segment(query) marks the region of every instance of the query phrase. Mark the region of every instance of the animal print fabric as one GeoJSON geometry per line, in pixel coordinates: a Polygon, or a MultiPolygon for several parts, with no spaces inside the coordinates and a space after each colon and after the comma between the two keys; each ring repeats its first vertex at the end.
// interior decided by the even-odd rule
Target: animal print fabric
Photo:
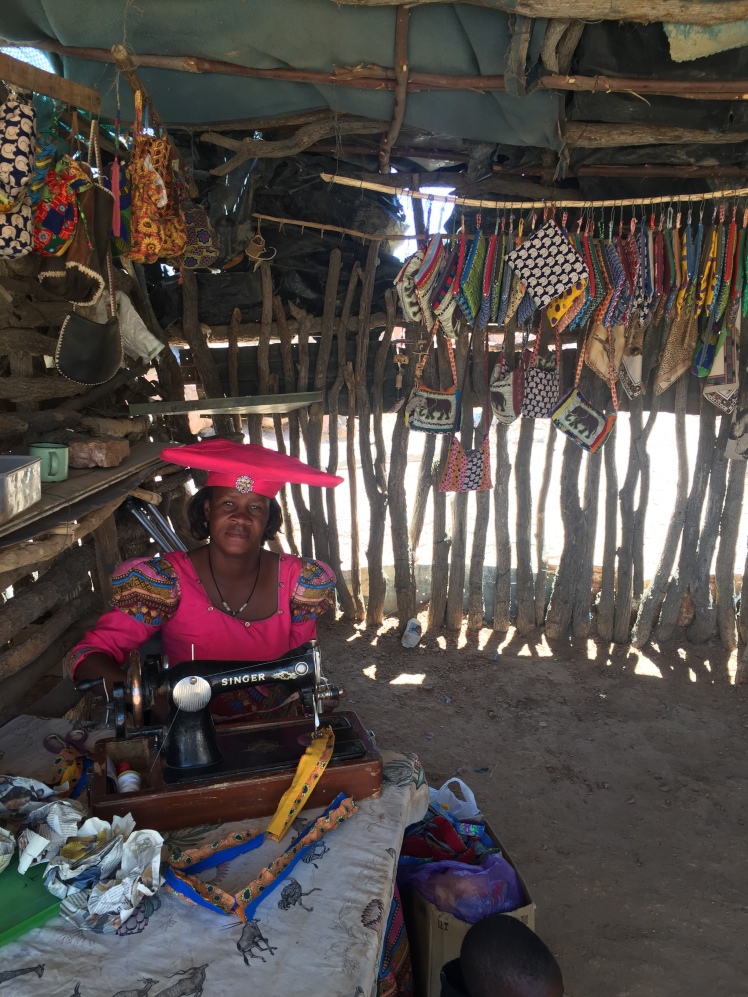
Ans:
{"type": "Polygon", "coordinates": [[[439,488],[440,492],[454,492],[483,491],[492,489],[491,474],[489,437],[487,432],[479,447],[469,450],[464,449],[457,436],[452,437],[445,466],[439,488]]]}
{"type": "Polygon", "coordinates": [[[522,405],[522,415],[527,418],[549,418],[554,407],[558,401],[560,390],[560,374],[556,355],[544,357],[537,357],[533,364],[531,351],[525,351],[524,357],[525,371],[525,380],[524,395],[522,405]]]}
{"type": "Polygon", "coordinates": [[[589,272],[586,264],[554,221],[549,221],[527,239],[508,256],[508,262],[530,294],[538,308],[542,308],[578,282],[589,279],[589,272]]]}
{"type": "Polygon", "coordinates": [[[36,119],[33,106],[10,96],[0,108],[0,257],[8,258],[21,257],[31,252],[33,232],[33,211],[27,190],[27,186],[33,170],[36,145],[36,119]]]}
{"type": "Polygon", "coordinates": [[[610,434],[616,421],[616,414],[605,415],[590,404],[579,389],[575,387],[561,399],[551,415],[552,421],[558,430],[563,433],[584,449],[593,453],[600,449],[610,434]]]}
{"type": "MultiPolygon", "coordinates": [[[[403,830],[426,815],[429,789],[416,756],[384,752],[384,779],[381,798],[357,802],[357,814],[311,844],[282,882],[244,922],[188,902],[164,888],[153,898],[146,898],[121,935],[75,932],[58,917],[3,947],[3,969],[27,972],[0,990],[12,994],[106,997],[149,990],[149,997],[210,997],[238,993],[275,995],[322,991],[329,997],[371,997],[375,995],[403,830]],[[374,901],[383,912],[380,920],[364,916],[374,901]]],[[[168,859],[237,833],[262,838],[259,847],[197,874],[202,882],[233,895],[283,854],[287,845],[263,838],[268,818],[178,830],[165,837],[168,859]]],[[[43,778],[54,760],[42,744],[45,733],[65,734],[71,728],[67,721],[23,717],[11,722],[0,735],[0,748],[13,771],[43,778]]],[[[323,810],[307,810],[294,825],[294,835],[312,827],[323,810]]]]}

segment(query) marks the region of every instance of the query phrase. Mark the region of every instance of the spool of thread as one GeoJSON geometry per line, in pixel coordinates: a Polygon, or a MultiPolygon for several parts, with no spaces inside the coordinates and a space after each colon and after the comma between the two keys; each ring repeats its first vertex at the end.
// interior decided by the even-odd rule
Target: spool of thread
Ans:
{"type": "Polygon", "coordinates": [[[137,792],[141,787],[141,779],[139,773],[131,768],[121,769],[121,764],[118,768],[117,785],[119,793],[126,793],[137,792]]]}
{"type": "Polygon", "coordinates": [[[132,770],[132,764],[128,761],[122,761],[117,764],[116,768],[117,774],[127,771],[132,770]]]}

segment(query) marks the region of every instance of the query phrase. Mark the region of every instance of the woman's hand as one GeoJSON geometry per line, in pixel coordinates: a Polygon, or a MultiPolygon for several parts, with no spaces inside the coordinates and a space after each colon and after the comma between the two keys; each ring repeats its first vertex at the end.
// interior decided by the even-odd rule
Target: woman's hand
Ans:
{"type": "Polygon", "coordinates": [[[113,658],[106,654],[97,652],[86,656],[75,669],[74,682],[78,683],[85,680],[102,679],[105,687],[107,701],[112,697],[112,687],[115,682],[124,682],[126,676],[124,671],[113,658]]]}

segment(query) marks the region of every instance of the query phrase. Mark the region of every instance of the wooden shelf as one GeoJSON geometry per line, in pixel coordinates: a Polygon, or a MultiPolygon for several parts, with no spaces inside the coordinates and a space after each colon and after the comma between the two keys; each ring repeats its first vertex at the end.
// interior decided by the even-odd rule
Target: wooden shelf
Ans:
{"type": "Polygon", "coordinates": [[[164,446],[160,443],[141,442],[132,447],[130,454],[119,466],[111,468],[71,469],[67,481],[43,483],[41,500],[0,527],[0,537],[4,537],[28,527],[37,521],[66,509],[73,511],[73,506],[118,482],[140,473],[141,479],[161,462],[160,453],[164,446]]]}
{"type": "Polygon", "coordinates": [[[129,415],[169,415],[186,414],[196,412],[202,415],[227,414],[250,414],[265,415],[290,412],[322,401],[322,393],[314,391],[279,395],[246,396],[235,398],[203,399],[178,401],[137,403],[129,405],[129,415]]]}

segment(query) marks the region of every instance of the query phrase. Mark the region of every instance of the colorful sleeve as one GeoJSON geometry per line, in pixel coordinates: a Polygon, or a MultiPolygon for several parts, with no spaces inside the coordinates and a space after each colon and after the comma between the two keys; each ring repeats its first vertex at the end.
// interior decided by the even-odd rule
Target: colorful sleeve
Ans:
{"type": "Polygon", "coordinates": [[[64,674],[73,677],[78,664],[91,653],[105,653],[122,665],[130,654],[152,636],[153,632],[173,617],[179,604],[180,592],[177,574],[169,562],[163,559],[136,559],[123,563],[112,577],[113,586],[112,609],[102,615],[94,628],[86,633],[81,640],[67,655],[63,662],[64,674]]]}
{"type": "Polygon", "coordinates": [[[112,578],[113,595],[112,606],[137,621],[152,627],[160,627],[173,617],[179,605],[181,594],[177,572],[166,558],[153,558],[149,560],[137,559],[123,563],[112,578]]]}
{"type": "Polygon", "coordinates": [[[322,614],[333,604],[336,579],[331,569],[323,562],[303,557],[301,570],[290,597],[291,620],[293,625],[312,621],[322,614]]]}

